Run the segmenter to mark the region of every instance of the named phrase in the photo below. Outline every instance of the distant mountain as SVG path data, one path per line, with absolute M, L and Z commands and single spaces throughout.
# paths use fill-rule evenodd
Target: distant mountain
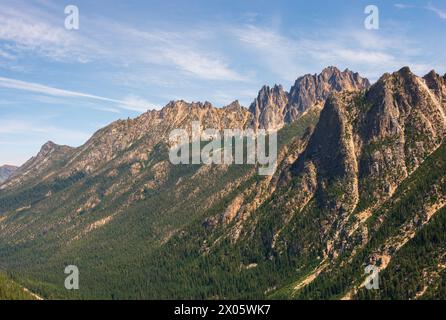
M 3 165 L 5 166 L 0 166 L 0 183 L 1 183 L 7 180 L 17 169 L 17 167 L 15 166 L 7 165 Z
M 444 234 L 446 223 L 446 78 L 433 71 L 421 78 L 406 67 L 394 73 L 386 73 L 373 85 L 355 73 L 330 67 L 320 74 L 300 77 L 288 94 L 281 86 L 263 87 L 248 110 L 235 101 L 225 108 L 215 108 L 209 103 L 171 102 L 161 110 L 147 112 L 134 119 L 117 121 L 98 131 L 80 148 L 69 148 L 49 143 L 0 187 L 0 257 L 5 268 L 23 276 L 25 286 L 48 297 L 68 298 L 143 299 L 183 298 L 386 299 L 446 298 L 446 238 Z M 199 120 L 205 128 L 264 128 L 278 131 L 278 168 L 273 176 L 258 176 L 256 165 L 172 165 L 168 159 L 169 133 L 177 127 L 189 130 L 193 120 Z M 59 285 L 65 277 L 63 270 L 67 263 L 81 267 L 83 290 L 69 293 Z M 364 268 L 369 265 L 376 267 L 380 275 L 381 290 L 371 291 L 364 288 Z

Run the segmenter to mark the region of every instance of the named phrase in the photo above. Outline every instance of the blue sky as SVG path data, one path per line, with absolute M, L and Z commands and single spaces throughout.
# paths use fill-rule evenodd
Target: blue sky
M 159 108 L 171 100 L 208 101 L 220 107 L 236 99 L 248 107 L 262 85 L 279 83 L 288 89 L 297 77 L 307 73 L 317 73 L 329 64 L 357 71 L 374 81 L 384 72 L 392 72 L 407 64 L 416 73 L 422 75 L 433 69 L 440 73 L 446 73 L 446 1 L 358 1 L 350 0 L 274 1 L 252 0 L 223 1 L 219 0 L 133 1 L 102 0 L 88 1 L 40 1 L 0 0 L 0 164 L 21 164 L 37 152 L 42 144 L 49 140 L 62 144 L 78 146 L 85 142 L 96 130 L 119 118 L 134 117 L 148 109 Z M 371 3 L 379 7 L 380 13 L 380 29 L 366 31 L 364 8 Z M 78 6 L 80 14 L 80 30 L 66 30 L 64 7 L 71 4 Z

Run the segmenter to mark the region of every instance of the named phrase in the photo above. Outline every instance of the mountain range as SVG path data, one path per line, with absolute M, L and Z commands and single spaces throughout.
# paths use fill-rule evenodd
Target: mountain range
M 177 299 L 417 299 L 446 297 L 446 174 L 446 78 L 433 71 L 420 78 L 407 67 L 384 75 L 373 84 L 353 71 L 328 67 L 319 74 L 300 76 L 288 92 L 281 86 L 263 87 L 248 109 L 236 102 L 219 109 L 208 103 L 169 102 L 163 109 L 149 111 L 134 119 L 116 121 L 95 133 L 84 145 L 74 148 L 49 142 L 33 157 L 0 184 L 0 268 L 8 271 L 15 280 L 45 298 Z M 278 168 L 273 176 L 258 176 L 255 165 L 237 165 L 171 164 L 168 157 L 170 132 L 178 127 L 190 130 L 191 121 L 199 121 L 204 128 L 229 129 L 256 128 L 278 132 Z M 66 265 L 77 265 L 80 271 L 81 290 L 68 291 L 63 287 Z M 379 271 L 380 290 L 368 290 L 365 285 L 367 265 Z

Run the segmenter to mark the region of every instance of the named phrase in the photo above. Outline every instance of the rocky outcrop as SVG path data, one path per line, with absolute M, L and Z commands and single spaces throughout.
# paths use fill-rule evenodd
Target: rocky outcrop
M 446 87 L 442 78 L 432 72 L 423 78 L 416 76 L 406 67 L 392 74 L 385 74 L 367 91 L 344 91 L 331 95 L 327 100 L 321 113 L 319 121 L 305 150 L 283 176 L 282 190 L 286 190 L 286 195 L 277 199 L 275 206 L 282 208 L 283 220 L 286 224 L 301 213 L 312 199 L 316 207 L 323 212 L 314 223 L 321 226 L 319 236 L 322 241 L 326 256 L 334 257 L 355 241 L 348 237 L 346 227 L 353 214 L 369 211 L 381 205 L 390 198 L 401 183 L 423 163 L 427 157 L 443 143 L 446 135 L 446 104 L 443 98 Z M 282 230 L 278 230 L 275 237 L 279 240 Z M 299 247 L 305 246 L 305 240 L 300 239 Z M 288 187 L 292 182 L 293 188 Z
M 261 89 L 255 101 L 251 105 L 249 109 L 254 117 L 254 126 L 256 129 L 277 130 L 284 126 L 284 117 L 285 109 L 288 103 L 288 96 L 281 86 L 276 85 L 272 88 L 265 86 Z
M 423 78 L 418 77 L 411 72 L 409 68 L 406 67 L 392 74 L 385 74 L 364 96 L 363 100 L 359 102 L 359 107 L 363 109 L 358 120 L 358 144 L 362 145 L 361 151 L 360 170 L 361 189 L 365 192 L 367 188 L 375 199 L 388 197 L 395 189 L 403 179 L 416 169 L 427 156 L 431 153 L 443 142 L 446 132 L 446 104 L 443 98 L 443 93 L 446 88 L 443 81 L 440 81 L 432 72 Z
M 335 92 L 340 92 L 345 90 L 350 91 L 362 90 L 367 89 L 370 85 L 369 81 L 358 74 L 347 69 L 342 72 L 335 67 L 327 67 L 319 74 L 312 75 L 308 74 L 297 79 L 289 94 L 289 103 L 286 109 L 285 122 L 294 122 L 300 114 L 310 107 L 319 103 L 323 103 L 327 99 L 329 95 Z
M 370 87 L 369 81 L 358 74 L 347 69 L 342 72 L 335 67 L 327 67 L 319 74 L 312 75 L 308 74 L 297 79 L 288 94 L 281 86 L 276 85 L 272 88 L 265 86 L 261 89 L 256 99 L 250 107 L 250 111 L 254 114 L 254 126 L 261 129 L 276 130 L 280 129 L 285 125 L 293 122 L 304 112 L 308 109 L 317 105 L 322 106 L 327 98 L 333 93 L 345 91 L 360 91 Z
M 348 176 L 350 180 L 358 180 L 359 185 L 351 188 L 345 193 L 354 198 L 355 193 L 361 193 L 362 205 L 368 206 L 386 200 L 401 182 L 412 172 L 443 142 L 446 135 L 446 105 L 444 98 L 445 83 L 441 77 L 432 72 L 423 78 L 417 77 L 406 67 L 392 74 L 386 74 L 366 92 L 356 91 L 344 91 L 328 98 L 315 131 L 304 154 L 293 166 L 293 171 L 300 176 L 310 161 L 316 168 L 320 184 L 325 190 L 331 181 L 340 182 L 343 187 L 349 185 L 344 180 Z M 328 198 L 324 197 L 325 206 Z M 345 199 L 341 200 L 345 204 Z
M 324 207 L 330 210 L 340 210 L 344 212 L 352 211 L 356 203 L 358 190 L 357 183 L 358 166 L 356 158 L 356 152 L 353 139 L 353 127 L 350 120 L 351 116 L 349 110 L 346 106 L 353 101 L 353 95 L 332 95 L 327 101 L 323 110 L 322 110 L 319 122 L 314 132 L 304 153 L 292 167 L 292 171 L 299 176 L 302 172 L 306 172 L 305 168 L 312 167 L 317 175 L 318 192 L 317 197 L 321 207 Z M 297 192 L 302 192 L 298 187 Z

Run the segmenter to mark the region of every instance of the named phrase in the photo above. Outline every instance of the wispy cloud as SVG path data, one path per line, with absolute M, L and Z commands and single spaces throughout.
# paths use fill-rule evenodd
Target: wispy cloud
M 217 51 L 210 46 L 205 44 L 207 39 L 215 37 L 214 33 L 204 28 L 192 28 L 181 32 L 156 29 L 149 31 L 142 30 L 105 19 L 102 19 L 95 22 L 95 29 L 102 39 L 107 38 L 107 33 L 113 37 L 113 50 L 104 50 L 108 52 L 113 52 L 114 56 L 109 58 L 119 63 L 127 65 L 136 64 L 140 67 L 158 65 L 173 71 L 180 72 L 195 78 L 207 80 L 236 81 L 246 81 L 247 78 L 231 67 L 223 53 Z M 106 42 L 100 45 L 107 47 Z
M 0 58 L 8 59 L 11 60 L 15 60 L 15 56 L 5 51 L 0 49 Z
M 259 56 L 274 73 L 279 74 L 282 78 L 291 80 L 297 74 L 301 71 L 299 66 L 296 62 L 296 56 L 298 53 L 299 48 L 297 43 L 275 31 L 268 28 L 255 26 L 255 25 L 250 24 L 242 27 L 232 27 L 227 29 L 239 40 L 241 44 L 250 50 L 257 56 Z
M 446 19 L 446 10 L 443 10 L 435 6 L 430 3 L 428 5 L 424 6 L 420 6 L 408 4 L 396 3 L 398 4 L 394 4 L 394 8 L 395 7 L 399 9 L 418 9 L 427 10 L 432 12 L 436 14 L 439 18 L 444 19 Z
M 159 109 L 159 107 L 152 104 L 151 104 L 145 100 L 135 95 L 130 95 L 126 97 L 120 102 L 117 103 L 119 103 L 121 108 L 136 111 L 147 111 L 149 105 L 152 105 L 151 109 Z
M 64 28 L 60 20 L 40 10 L 33 5 L 14 7 L 6 3 L 2 5 L 0 13 L 0 40 L 4 41 L 3 50 L 7 49 L 7 54 L 11 57 L 19 56 L 24 53 L 42 56 L 59 61 L 69 61 L 86 62 L 90 60 L 90 52 L 97 52 L 101 49 L 91 41 L 77 33 L 70 32 Z
M 36 83 L 23 81 L 4 77 L 0 77 L 0 87 L 38 93 L 56 97 L 75 98 L 82 98 L 96 100 L 113 103 L 122 108 L 137 111 L 146 111 L 149 109 L 158 108 L 158 107 L 140 98 L 134 97 L 130 99 L 121 100 L 80 92 L 61 89 Z
M 99 61 L 121 66 L 137 65 L 141 68 L 150 65 L 159 65 L 172 68 L 198 79 L 230 81 L 247 81 L 244 76 L 231 68 L 227 60 L 223 54 L 201 44 L 201 42 L 209 33 L 205 30 L 174 31 L 158 30 L 146 31 L 103 18 L 89 18 L 88 14 L 83 13 L 80 31 L 73 32 L 65 29 L 61 20 L 53 15 L 49 11 L 33 10 L 34 6 L 16 8 L 12 6 L 5 5 L 0 12 L 0 40 L 6 41 L 7 45 L 0 47 L 0 56 L 4 55 L 9 58 L 13 58 L 23 53 L 32 53 L 52 60 L 69 62 L 74 60 L 83 63 Z
M 47 138 L 58 139 L 68 142 L 73 142 L 86 141 L 90 136 L 90 134 L 80 131 L 61 128 L 52 125 L 42 124 L 26 120 L 16 119 L 2 119 L 0 122 L 0 134 L 19 135 L 33 135 L 37 134 L 42 135 Z
M 415 6 L 413 5 L 400 3 L 396 3 L 395 5 L 394 3 L 394 7 L 398 8 L 399 9 L 403 9 L 414 8 Z
M 203 79 L 216 80 L 241 81 L 246 81 L 246 78 L 237 72 L 229 68 L 228 64 L 218 58 L 214 58 L 198 52 L 186 48 L 172 47 L 172 48 L 163 48 L 163 56 L 171 63 L 175 65 L 180 69 Z
M 433 12 L 437 14 L 437 16 L 441 18 L 442 19 L 446 19 L 446 10 L 442 10 L 436 7 L 431 4 L 429 4 L 429 5 L 425 7 L 425 9 Z
M 408 65 L 417 70 L 424 70 L 425 65 L 419 58 L 422 53 L 413 42 L 400 35 L 395 35 L 391 32 L 382 33 L 378 34 L 354 29 L 332 30 L 318 30 L 318 35 L 307 34 L 293 37 L 286 36 L 278 31 L 252 25 L 247 25 L 243 27 L 232 28 L 232 32 L 247 49 L 252 51 L 270 68 L 271 72 L 275 73 L 284 79 L 292 80 L 298 75 L 319 70 L 324 67 L 330 65 L 342 66 L 358 70 L 373 80 L 385 72 L 399 68 L 403 65 Z

